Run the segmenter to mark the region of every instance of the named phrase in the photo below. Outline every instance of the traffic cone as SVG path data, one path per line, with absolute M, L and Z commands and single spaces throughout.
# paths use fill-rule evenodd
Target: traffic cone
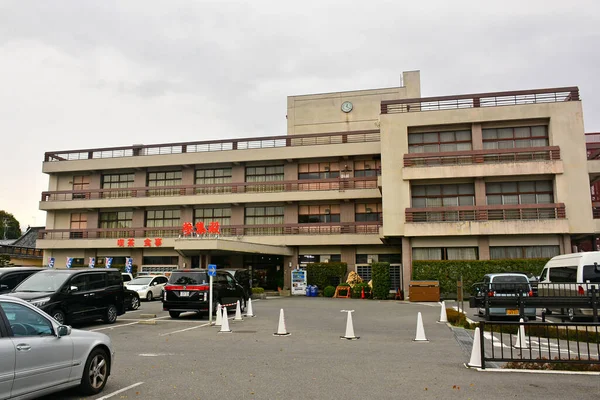
M 220 304 L 218 303 L 217 302 L 216 318 L 215 322 L 215 326 L 222 326 L 222 308 Z
M 288 336 L 291 334 L 287 332 L 285 323 L 284 310 L 280 308 L 280 314 L 278 328 L 277 332 L 272 335 L 277 336 Z
M 223 313 L 221 329 L 220 329 L 219 333 L 230 333 L 232 332 L 229 327 L 229 321 L 227 315 L 227 308 L 225 307 L 223 307 L 222 311 Z
M 255 317 L 255 315 L 253 313 L 251 298 L 248 298 L 247 311 L 245 316 L 248 317 Z
M 515 345 L 512 347 L 519 349 L 529 349 L 530 347 L 529 342 L 525 334 L 525 329 L 523 324 L 524 320 L 521 318 L 519 322 L 519 330 L 517 335 Z
M 340 312 L 347 312 L 347 314 L 346 332 L 344 336 L 340 336 L 340 339 L 355 340 L 359 339 L 359 337 L 356 337 L 354 331 L 352 318 L 351 313 L 355 311 L 353 310 L 343 310 Z
M 417 341 L 428 342 L 428 341 L 425 335 L 422 318 L 421 312 L 418 313 L 417 324 L 416 336 L 414 340 L 415 341 Z
M 480 328 L 476 327 L 474 334 L 472 351 L 471 354 L 470 361 L 465 365 L 470 368 L 482 368 L 481 359 L 481 353 L 480 332 Z
M 236 306 L 236 315 L 235 313 L 234 321 L 243 321 L 243 319 L 241 313 L 241 309 L 240 302 L 238 299 Z
M 361 291 L 361 299 L 365 299 L 365 295 L 364 286 Z
M 438 322 L 441 323 L 446 323 L 448 322 L 447 318 L 447 314 L 446 310 L 445 301 L 442 301 L 441 305 L 440 318 Z

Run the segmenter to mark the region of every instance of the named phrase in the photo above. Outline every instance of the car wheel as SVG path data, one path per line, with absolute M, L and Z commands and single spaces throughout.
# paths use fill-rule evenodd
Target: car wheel
M 106 384 L 109 373 L 109 363 L 108 356 L 105 350 L 96 347 L 90 354 L 86 362 L 80 386 L 80 391 L 85 395 L 94 395 L 100 393 Z
M 180 317 L 181 312 L 175 311 L 169 311 L 169 314 L 171 318 L 175 319 Z
M 66 323 L 66 318 L 64 313 L 60 310 L 54 310 L 51 315 L 60 325 L 65 325 Z
M 115 323 L 117 319 L 118 311 L 115 305 L 111 304 L 107 307 L 107 309 L 105 313 L 105 317 L 103 318 L 104 322 L 110 324 Z
M 153 293 L 150 291 L 149 290 L 146 296 L 146 300 L 148 301 L 152 301 L 153 299 Z
M 132 310 L 136 310 L 139 308 L 140 304 L 140 300 L 138 296 L 133 296 L 131 300 L 131 304 L 130 306 Z

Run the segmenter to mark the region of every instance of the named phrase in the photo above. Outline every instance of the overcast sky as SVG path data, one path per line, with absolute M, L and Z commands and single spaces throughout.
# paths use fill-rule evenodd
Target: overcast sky
M 286 96 L 290 95 L 399 86 L 402 70 L 421 70 L 422 96 L 579 85 L 583 101 L 586 132 L 600 131 L 600 0 L 418 1 L 314 1 L 256 0 L 247 2 L 190 0 L 94 1 L 72 0 L 0 0 L 0 129 L 2 149 L 0 156 L 0 208 L 15 215 L 24 229 L 29 225 L 45 226 L 45 213 L 38 211 L 38 201 L 49 180 L 41 171 L 44 151 L 223 138 L 286 134 Z

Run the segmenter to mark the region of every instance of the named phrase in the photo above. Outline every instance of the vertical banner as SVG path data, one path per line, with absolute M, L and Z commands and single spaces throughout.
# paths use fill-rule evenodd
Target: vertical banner
M 70 268 L 72 267 L 72 263 L 73 259 L 72 257 L 67 257 L 66 262 L 66 268 Z
M 49 257 L 48 262 L 48 268 L 54 268 L 55 260 L 55 258 L 53 257 Z
M 129 258 L 126 258 L 126 265 L 125 272 L 128 273 L 132 273 L 132 267 L 133 259 L 131 257 L 127 257 Z
M 105 260 L 105 264 L 106 268 L 111 268 L 112 263 L 113 259 L 112 257 L 106 257 Z
M 94 268 L 95 266 L 95 257 L 89 257 L 89 268 Z

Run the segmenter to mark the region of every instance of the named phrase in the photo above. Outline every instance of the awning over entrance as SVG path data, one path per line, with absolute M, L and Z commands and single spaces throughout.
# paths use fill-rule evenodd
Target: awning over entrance
M 174 249 L 179 252 L 185 255 L 197 254 L 198 251 L 217 251 L 243 253 L 258 254 L 267 254 L 287 256 L 294 256 L 293 249 L 287 246 L 279 246 L 262 244 L 226 239 L 205 239 L 187 238 L 185 239 L 175 239 Z

